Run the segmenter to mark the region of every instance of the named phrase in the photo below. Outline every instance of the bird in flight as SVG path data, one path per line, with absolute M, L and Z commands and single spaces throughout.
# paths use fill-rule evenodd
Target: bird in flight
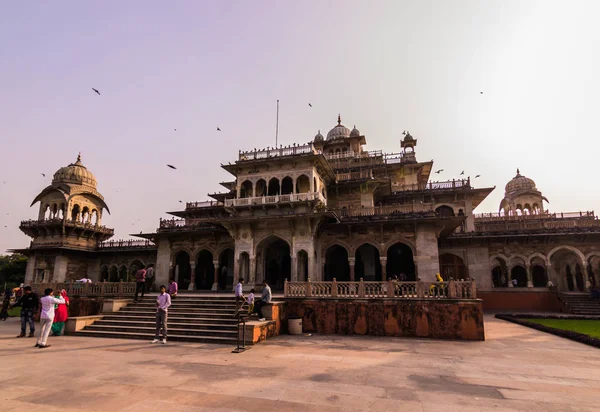
M 221 131 L 222 130 L 218 127 L 217 126 L 217 131 Z
M 312 104 L 310 103 L 308 103 L 309 107 L 312 107 Z
M 475 178 L 478 178 L 482 175 L 476 175 Z
M 179 203 L 182 203 L 181 199 L 180 201 L 179 199 Z
M 40 174 L 44 177 L 47 176 L 43 173 Z
M 460 175 L 464 175 L 464 169 L 460 174 Z
M 172 165 L 168 164 L 167 165 L 168 167 L 172 169 L 176 169 L 176 167 Z
M 483 94 L 482 90 L 480 93 L 481 94 Z
M 174 129 L 174 131 L 177 131 L 177 129 Z
M 99 91 L 97 89 L 93 88 L 92 89 L 93 91 L 99 95 L 101 95 Z
M 438 170 L 434 173 L 438 174 L 442 172 L 443 171 L 445 170 L 443 169 L 439 169 L 441 170 Z
M 402 134 L 405 135 L 406 135 L 406 130 L 404 130 Z

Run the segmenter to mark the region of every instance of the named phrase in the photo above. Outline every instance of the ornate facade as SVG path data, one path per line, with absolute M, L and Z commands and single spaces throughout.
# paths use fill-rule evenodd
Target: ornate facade
M 547 201 L 533 181 L 519 173 L 506 186 L 499 213 L 474 214 L 474 210 L 495 188 L 475 188 L 469 178 L 442 182 L 429 181 L 434 162 L 418 162 L 416 155 L 417 140 L 406 131 L 396 154 L 365 150 L 366 139 L 355 126 L 352 130 L 342 125 L 340 117 L 326 137 L 319 133 L 307 144 L 239 152 L 236 162 L 221 165 L 234 178 L 223 183 L 224 192 L 210 194 L 211 201 L 188 202 L 184 210 L 170 212 L 174 219 L 160 220 L 157 232 L 137 235 L 142 241 L 107 241 L 113 230 L 101 226 L 102 213 L 109 210 L 96 187 L 96 178 L 82 165 L 81 160 L 57 171 L 52 182 L 33 202 L 41 204 L 38 220 L 21 222 L 21 229 L 33 239 L 30 248 L 18 251 L 28 255 L 27 280 L 61 280 L 86 276 L 96 280 L 123 280 L 140 266 L 155 262 L 158 282 L 166 283 L 169 277 L 177 278 L 181 288 L 210 290 L 229 289 L 237 276 L 246 278 L 251 285 L 267 279 L 274 288 L 282 288 L 284 280 L 384 280 L 392 276 L 410 280 L 434 280 L 437 272 L 447 279 L 476 278 L 479 290 L 516 287 L 548 289 L 553 285 L 564 291 L 584 291 L 597 279 L 600 268 L 600 223 L 593 213 L 555 214 L 548 212 L 543 203 Z

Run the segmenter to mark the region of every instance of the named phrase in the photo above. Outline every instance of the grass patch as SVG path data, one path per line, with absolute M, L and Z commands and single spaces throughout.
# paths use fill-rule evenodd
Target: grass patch
M 600 339 L 600 320 L 583 320 L 561 319 L 526 318 L 524 320 L 545 326 L 557 329 L 580 333 L 591 337 Z
M 17 308 L 13 308 L 8 311 L 8 315 L 11 317 L 20 317 L 21 313 L 21 307 L 15 307 Z

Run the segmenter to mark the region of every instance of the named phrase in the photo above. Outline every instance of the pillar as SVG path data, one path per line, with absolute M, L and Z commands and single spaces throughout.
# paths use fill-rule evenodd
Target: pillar
M 65 282 L 66 278 L 68 258 L 65 256 L 59 255 L 55 257 L 53 273 L 52 280 L 54 282 Z
M 553 266 L 549 261 L 546 266 L 547 282 L 547 287 L 551 287 L 555 285 L 553 279 L 556 279 L 555 271 Z
M 382 281 L 386 281 L 387 279 L 387 257 L 380 257 L 379 260 L 380 260 L 381 268 L 381 277 Z
M 214 271 L 214 275 L 213 284 L 211 289 L 212 291 L 216 291 L 218 290 L 219 276 L 219 262 L 220 261 L 217 260 L 213 261 Z
M 196 273 L 195 270 L 196 264 L 194 261 L 190 261 L 190 266 L 191 274 L 190 283 L 188 287 L 188 290 L 194 290 L 196 289 L 195 282 Z
M 352 258 L 348 258 L 348 260 L 350 268 L 350 281 L 355 281 L 355 259 L 353 256 Z
M 437 233 L 435 225 L 420 224 L 416 230 L 416 249 L 414 257 L 417 277 L 426 282 L 432 282 L 436 280 L 435 274 L 440 272 L 439 263 L 439 254 Z
M 31 254 L 28 258 L 24 282 L 25 285 L 29 285 L 33 283 L 34 283 L 35 271 L 36 260 L 36 256 Z
M 298 281 L 298 270 L 297 257 L 296 257 L 292 255 L 291 258 L 291 281 L 295 282 Z
M 526 265 L 527 281 L 527 287 L 529 288 L 533 287 L 532 274 L 531 270 L 531 266 L 528 264 Z
M 510 267 L 507 267 L 507 273 L 508 283 L 508 287 L 510 288 L 514 287 L 513 283 L 512 282 L 512 266 L 508 266 Z
M 250 257 L 250 262 L 249 281 L 248 283 L 256 284 L 257 279 L 256 276 L 256 271 L 257 273 L 256 266 L 256 259 L 255 255 Z
M 178 283 L 179 283 L 179 265 L 177 264 L 174 269 L 174 274 L 175 282 Z

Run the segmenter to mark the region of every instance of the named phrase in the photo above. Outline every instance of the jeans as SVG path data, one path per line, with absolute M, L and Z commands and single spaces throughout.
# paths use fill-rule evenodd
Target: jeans
M 160 309 L 159 308 L 156 314 L 156 328 L 155 339 L 159 339 L 162 330 L 163 339 L 167 339 L 167 320 L 168 316 L 167 312 Z
M 259 317 L 260 318 L 264 318 L 262 310 L 263 305 L 264 306 L 268 304 L 266 303 L 261 300 L 255 303 L 255 310 Z
M 37 342 L 40 346 L 45 346 L 49 335 L 50 334 L 53 322 L 53 319 L 41 319 L 41 325 L 42 323 L 40 336 Z
M 145 289 L 145 282 L 137 282 L 136 285 L 135 297 L 134 300 L 138 301 L 138 295 L 141 290 L 141 295 L 142 299 L 144 297 Z
M 21 334 L 25 335 L 26 333 L 26 327 L 27 323 L 29 323 L 30 333 L 34 333 L 35 332 L 34 311 L 32 310 L 28 310 L 22 309 L 21 314 Z

